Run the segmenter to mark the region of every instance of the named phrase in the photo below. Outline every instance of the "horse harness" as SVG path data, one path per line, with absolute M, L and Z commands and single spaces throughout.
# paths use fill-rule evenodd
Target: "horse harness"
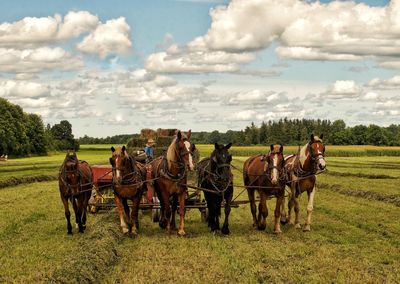
M 89 186 L 93 187 L 93 182 L 91 182 L 93 175 L 91 168 L 89 167 L 90 171 L 89 176 L 85 176 L 85 175 L 79 168 L 79 163 L 84 163 L 88 165 L 89 164 L 85 161 L 81 160 L 76 160 L 77 162 L 77 168 L 74 170 L 66 170 L 65 167 L 66 162 L 71 161 L 75 161 L 74 159 L 68 158 L 63 163 L 61 167 L 59 172 L 59 176 L 61 181 L 67 189 L 67 195 L 73 197 L 77 196 L 88 191 L 92 191 L 92 188 L 82 190 L 83 187 Z M 72 192 L 72 184 L 68 183 L 66 180 L 69 173 L 74 173 L 79 175 L 79 182 L 77 186 L 81 189 L 77 194 L 76 192 L 76 194 Z M 84 183 L 83 183 L 83 177 L 88 178 L 86 179 L 90 182 Z

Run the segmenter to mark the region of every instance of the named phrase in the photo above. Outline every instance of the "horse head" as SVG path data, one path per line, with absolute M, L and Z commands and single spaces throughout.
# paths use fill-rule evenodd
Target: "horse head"
M 111 147 L 112 157 L 109 159 L 112 166 L 114 183 L 121 184 L 123 180 L 130 179 L 132 178 L 132 174 L 134 171 L 134 162 L 132 157 L 130 157 L 126 150 L 125 146 L 121 147 L 119 147 L 116 149 L 113 147 Z
M 272 143 L 270 146 L 270 150 L 266 157 L 266 159 L 268 166 L 268 170 L 269 178 L 271 182 L 272 185 L 278 185 L 279 181 L 283 179 L 285 177 L 284 172 L 284 166 L 285 160 L 283 154 L 283 146 L 279 144 L 274 145 Z
M 211 160 L 211 171 L 212 173 L 216 173 L 216 179 L 220 181 L 230 181 L 231 177 L 230 164 L 232 160 L 232 156 L 230 155 L 228 151 L 232 145 L 232 143 L 227 144 L 226 146 L 215 143 L 214 147 L 215 147 L 213 152 L 212 152 L 210 160 Z
M 79 161 L 75 152 L 76 151 L 69 150 L 67 153 L 63 163 L 61 173 L 65 183 L 68 187 L 68 188 L 72 190 L 72 194 L 78 194 L 80 182 Z
M 189 130 L 186 135 L 179 130 L 177 133 L 175 143 L 175 149 L 176 155 L 177 155 L 179 160 L 184 163 L 185 167 L 189 168 L 192 172 L 195 168 L 194 160 L 192 155 L 194 150 L 195 150 L 195 144 L 190 142 L 191 132 L 191 130 Z
M 308 144 L 309 151 L 311 159 L 314 163 L 315 167 L 320 170 L 324 170 L 326 167 L 326 162 L 324 156 L 325 151 L 325 147 L 322 140 L 323 139 L 323 135 L 322 133 L 319 137 L 312 134 L 311 134 L 309 143 Z

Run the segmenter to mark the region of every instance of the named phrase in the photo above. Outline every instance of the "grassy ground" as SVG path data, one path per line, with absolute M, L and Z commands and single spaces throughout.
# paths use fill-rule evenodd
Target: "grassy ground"
M 266 231 L 262 232 L 253 229 L 248 204 L 232 210 L 231 221 L 231 236 L 225 237 L 212 235 L 205 224 L 201 222 L 199 210 L 193 209 L 188 211 L 186 224 L 187 238 L 178 238 L 175 234 L 168 235 L 152 222 L 147 211 L 140 212 L 140 236 L 134 239 L 125 238 L 119 231 L 119 223 L 115 212 L 111 211 L 89 216 L 87 230 L 84 235 L 76 233 L 72 236 L 67 236 L 63 208 L 59 195 L 56 181 L 25 184 L 0 189 L 0 282 L 44 282 L 48 281 L 69 283 L 94 282 L 112 283 L 185 282 L 216 282 L 220 283 L 235 282 L 280 282 L 293 283 L 297 282 L 376 283 L 400 283 L 400 222 L 400 204 L 391 202 L 400 196 L 400 157 L 327 157 L 329 172 L 318 176 L 312 232 L 304 233 L 288 225 L 282 228 L 283 233 L 277 236 L 272 234 L 272 215 L 274 200 L 268 201 L 270 212 Z M 18 176 L 24 171 L 27 176 L 45 173 L 55 176 L 65 154 L 59 154 L 54 156 L 12 160 L 0 165 L 0 180 Z M 93 164 L 106 164 L 109 156 L 108 147 L 97 151 L 82 150 L 77 156 Z M 306 194 L 301 199 L 301 220 L 305 221 Z M 246 157 L 235 156 L 233 163 L 239 169 Z M 234 170 L 235 185 L 242 184 L 241 172 Z M 199 145 L 202 154 L 211 151 L 212 147 Z M 353 196 L 354 192 L 371 193 L 376 195 L 361 194 Z M 244 193 L 238 199 L 247 199 Z M 236 187 L 235 194 L 242 190 Z

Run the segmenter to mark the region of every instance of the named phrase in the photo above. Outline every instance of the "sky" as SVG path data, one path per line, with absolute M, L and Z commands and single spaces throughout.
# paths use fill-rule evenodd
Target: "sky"
M 123 134 L 137 133 L 143 128 L 175 128 L 194 131 L 239 130 L 253 122 L 258 126 L 262 121 L 277 120 L 283 118 L 344 120 L 348 126 L 376 124 L 382 126 L 400 123 L 400 0 L 339 1 L 261 0 L 212 0 L 56 1 L 52 0 L 22 1 L 2 1 L 0 12 L 0 96 L 23 107 L 24 111 L 40 114 L 45 124 L 54 124 L 66 119 L 71 123 L 75 137 L 89 136 L 102 137 Z

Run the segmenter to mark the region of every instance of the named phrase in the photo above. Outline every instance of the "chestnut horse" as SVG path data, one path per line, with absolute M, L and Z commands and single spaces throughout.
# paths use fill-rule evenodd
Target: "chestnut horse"
M 319 137 L 311 134 L 309 142 L 300 149 L 296 155 L 290 155 L 285 157 L 285 168 L 287 175 L 287 186 L 289 186 L 291 190 L 288 205 L 288 220 L 291 224 L 291 212 L 294 205 L 295 216 L 295 220 L 294 222 L 295 228 L 301 228 L 299 221 L 299 214 L 300 206 L 298 198 L 302 192 L 307 191 L 308 198 L 307 213 L 307 218 L 304 226 L 303 231 L 310 231 L 311 219 L 313 208 L 315 189 L 316 176 L 314 175 L 319 171 L 324 171 L 326 167 L 326 163 L 324 157 L 325 147 L 322 141 L 323 137 L 322 133 Z
M 198 186 L 208 190 L 203 192 L 206 200 L 209 213 L 208 218 L 208 225 L 213 232 L 220 230 L 219 217 L 221 214 L 221 205 L 223 200 L 225 200 L 225 220 L 221 232 L 226 235 L 230 233 L 229 228 L 229 216 L 231 209 L 231 203 L 233 195 L 233 177 L 230 166 L 232 158 L 228 151 L 232 144 L 230 143 L 225 146 L 215 143 L 215 147 L 209 158 L 206 158 L 199 162 L 197 167 L 198 177 Z
M 146 174 L 145 167 L 140 163 L 135 161 L 127 152 L 125 146 L 117 148 L 111 147 L 112 156 L 110 159 L 110 164 L 112 165 L 113 181 L 113 187 L 115 199 L 115 202 L 117 206 L 120 219 L 120 223 L 123 233 L 130 236 L 137 235 L 139 227 L 138 214 L 139 207 L 145 184 L 145 178 Z M 132 208 L 131 213 L 128 204 L 128 200 L 132 200 Z
M 78 160 L 76 153 L 69 150 L 60 168 L 59 175 L 59 187 L 61 199 L 63 203 L 65 211 L 65 215 L 67 222 L 67 230 L 68 234 L 72 234 L 72 226 L 70 220 L 70 215 L 68 200 L 70 200 L 73 206 L 76 221 L 76 225 L 80 233 L 83 233 L 86 228 L 86 221 L 87 207 L 91 194 L 93 183 L 93 174 L 91 168 L 87 162 Z
M 171 229 L 175 229 L 175 215 L 178 199 L 179 201 L 179 206 L 180 222 L 178 232 L 179 237 L 185 235 L 184 225 L 185 207 L 185 202 L 187 190 L 186 184 L 187 182 L 187 168 L 192 171 L 194 170 L 194 165 L 192 153 L 195 149 L 195 145 L 190 143 L 191 130 L 189 130 L 186 136 L 180 132 L 182 131 L 178 131 L 176 136 L 168 148 L 166 155 L 154 160 L 151 162 L 152 172 L 152 177 L 155 178 L 154 185 L 155 190 L 160 200 L 161 210 L 161 218 L 159 223 L 161 228 L 166 228 L 167 232 L 170 233 Z M 172 209 L 171 206 L 170 199 L 172 196 Z
M 257 227 L 260 231 L 266 229 L 266 219 L 268 215 L 268 210 L 266 202 L 267 198 L 271 196 L 276 196 L 276 205 L 274 215 L 274 233 L 281 233 L 280 224 L 281 206 L 284 200 L 285 184 L 285 180 L 286 176 L 284 172 L 284 166 L 283 145 L 271 145 L 269 153 L 266 155 L 258 155 L 248 158 L 245 162 L 243 168 L 243 174 L 244 184 L 247 189 L 253 221 L 253 227 Z M 257 190 L 260 197 L 258 217 L 256 215 L 255 190 Z

